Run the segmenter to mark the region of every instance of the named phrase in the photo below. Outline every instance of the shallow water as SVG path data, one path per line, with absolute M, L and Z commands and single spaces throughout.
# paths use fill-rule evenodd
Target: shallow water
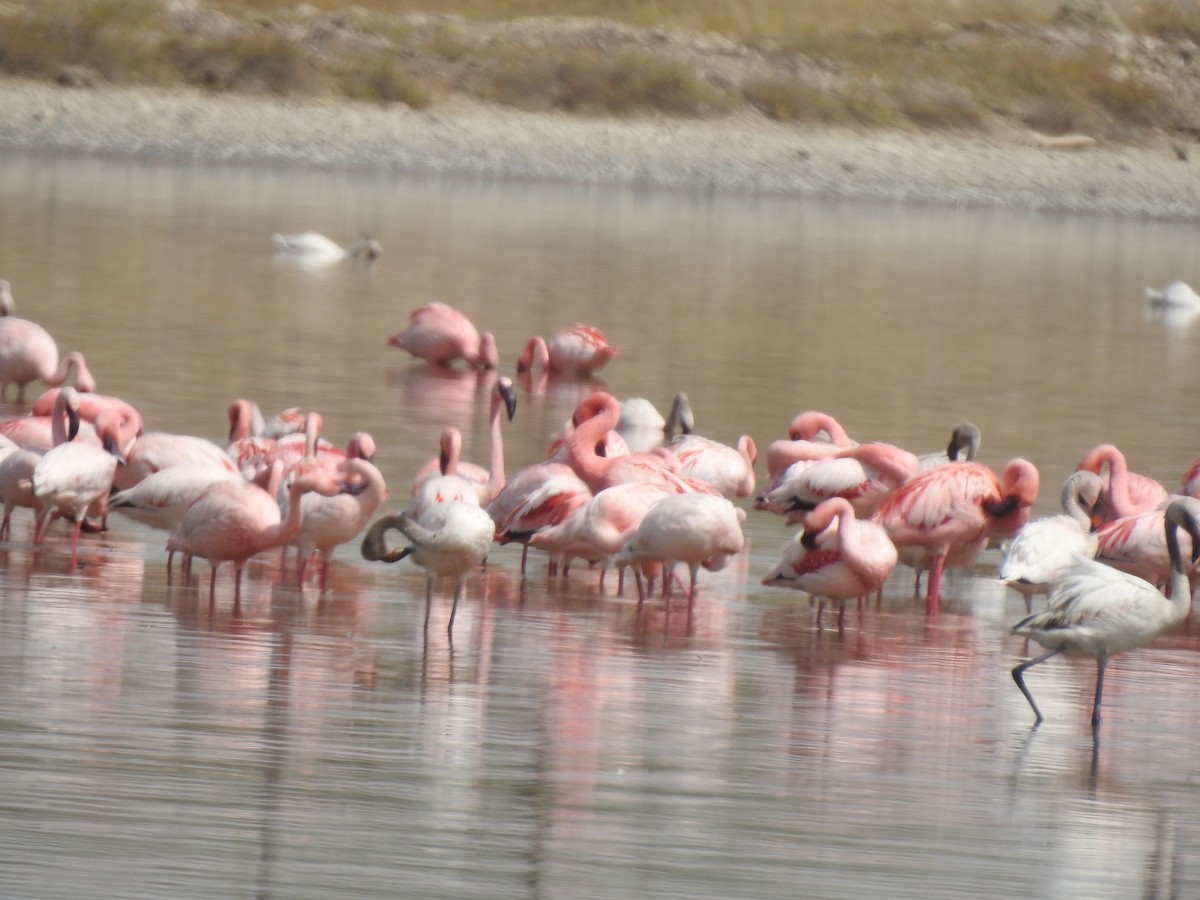
M 552 582 L 536 555 L 523 581 L 514 548 L 502 548 L 470 583 L 450 643 L 446 592 L 437 592 L 426 632 L 423 575 L 409 563 L 384 567 L 342 547 L 327 594 L 281 579 L 275 554 L 250 566 L 238 608 L 225 574 L 210 608 L 206 581 L 167 584 L 164 535 L 117 518 L 105 535 L 85 535 L 75 569 L 61 528 L 34 554 L 24 517 L 0 552 L 0 864 L 4 896 L 237 897 L 1067 897 L 1190 896 L 1200 879 L 1200 718 L 1194 698 L 1198 639 L 1192 625 L 1111 665 L 1099 744 L 1088 723 L 1095 666 L 1054 660 L 1028 675 L 1048 722 L 1038 731 L 1008 672 L 1028 650 L 1008 633 L 1024 605 L 995 581 L 995 555 L 949 580 L 936 617 L 912 596 L 911 572 L 897 571 L 878 604 L 849 612 L 846 633 L 818 629 L 806 598 L 759 585 L 790 535 L 778 518 L 750 512 L 748 550 L 721 573 L 703 573 L 694 615 L 599 588 L 586 568 Z M 22 315 L 39 320 L 66 349 L 83 350 L 102 390 L 135 403 L 151 428 L 223 439 L 229 400 L 252 396 L 268 414 L 291 405 L 321 409 L 329 438 L 370 430 L 396 508 L 445 423 L 464 428 L 467 458 L 485 460 L 488 376 L 433 373 L 383 343 L 419 301 L 446 299 L 496 333 L 507 372 L 527 337 L 579 319 L 596 323 L 621 350 L 599 382 L 619 396 L 645 395 L 661 406 L 686 389 L 702 432 L 729 442 L 747 432 L 764 448 L 802 408 L 833 413 L 856 438 L 889 440 L 921 452 L 943 446 L 954 423 L 968 416 L 983 429 L 982 460 L 997 467 L 1022 454 L 1042 471 L 1038 514 L 1054 512 L 1060 482 L 1092 444 L 1116 442 L 1136 469 L 1174 486 L 1197 451 L 1192 404 L 1200 326 L 1146 314 L 1141 288 L 1196 275 L 1190 225 L 984 211 L 318 173 L 6 157 L 0 164 L 0 257 Z M 536 459 L 589 384 L 520 381 L 518 414 L 504 432 L 509 471 Z M 271 233 L 317 229 L 347 243 L 368 227 L 386 248 L 378 265 L 308 269 L 272 258 Z

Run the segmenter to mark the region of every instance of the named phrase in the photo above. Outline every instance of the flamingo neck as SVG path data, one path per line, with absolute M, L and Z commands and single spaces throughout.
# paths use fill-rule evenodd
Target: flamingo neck
M 74 371 L 73 382 L 77 389 L 84 392 L 94 392 L 96 384 L 87 367 L 83 355 L 76 351 L 72 351 L 62 358 L 57 368 L 50 376 L 43 379 L 47 384 L 56 385 L 63 385 Z
M 529 341 L 518 359 L 517 366 L 517 372 L 523 372 L 532 371 L 535 365 L 540 366 L 545 372 L 549 367 L 549 353 L 547 344 L 542 336 L 534 336 Z
M 495 497 L 504 487 L 506 482 L 504 467 L 504 457 L 501 418 L 502 399 L 498 391 L 494 391 L 492 397 L 489 422 L 490 426 L 489 478 L 488 484 L 491 497 Z
M 565 441 L 571 466 L 585 483 L 594 491 L 603 489 L 605 479 L 614 461 L 598 455 L 595 448 L 619 420 L 619 403 L 610 395 L 604 395 L 599 404 L 596 413 L 576 426 L 573 422 L 568 422 Z

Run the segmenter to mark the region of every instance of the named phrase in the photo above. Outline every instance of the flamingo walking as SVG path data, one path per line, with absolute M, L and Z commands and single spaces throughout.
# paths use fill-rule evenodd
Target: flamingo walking
M 762 579 L 764 585 L 790 588 L 806 592 L 818 598 L 817 626 L 819 630 L 825 602 L 830 601 L 838 604 L 838 630 L 844 631 L 845 601 L 868 596 L 881 589 L 897 564 L 897 550 L 884 529 L 874 522 L 857 518 L 853 505 L 846 498 L 834 497 L 824 501 L 804 516 L 803 530 L 784 551 L 782 560 Z
M 1032 596 L 1041 593 L 1047 593 L 1052 582 L 1073 565 L 1078 556 L 1092 558 L 1096 556 L 1099 540 L 1094 527 L 1097 506 L 1103 486 L 1099 475 L 1086 471 L 1073 472 L 1065 481 L 1061 496 L 1063 514 L 1040 518 L 1026 524 L 1011 542 L 999 569 L 999 578 L 1023 596 L 1027 613 L 1032 612 Z
M 167 551 L 207 559 L 211 567 L 209 598 L 214 599 L 217 570 L 222 562 L 232 562 L 235 572 L 234 603 L 239 601 L 243 569 L 250 558 L 260 552 L 287 544 L 297 533 L 302 523 L 303 507 L 299 497 L 311 490 L 330 497 L 342 489 L 341 482 L 328 470 L 311 460 L 300 464 L 288 492 L 288 511 L 285 519 L 276 498 L 276 492 L 284 471 L 281 462 L 273 463 L 270 482 L 266 489 L 245 482 L 223 481 L 211 486 L 189 505 L 179 525 L 167 540 Z
M 418 307 L 411 312 L 406 329 L 388 337 L 388 344 L 439 366 L 448 366 L 460 356 L 472 367 L 479 369 L 496 369 L 500 363 L 494 335 L 490 332 L 479 332 L 464 314 L 444 303 L 432 302 Z
M 1200 559 L 1200 530 L 1195 517 L 1186 504 L 1172 501 L 1163 515 L 1164 540 L 1170 562 L 1170 599 L 1146 581 L 1092 560 L 1082 559 L 1053 585 L 1047 608 L 1021 620 L 1013 627 L 1013 634 L 1025 636 L 1049 651 L 1012 669 L 1012 677 L 1030 705 L 1035 716 L 1035 729 L 1044 719 L 1024 680 L 1026 670 L 1058 655 L 1096 659 L 1097 674 L 1091 721 L 1095 730 L 1101 723 L 1101 706 L 1105 669 L 1112 655 L 1141 646 L 1183 622 L 1191 609 L 1191 593 L 1177 531 L 1182 527 L 1191 538 L 1191 565 Z
M 897 548 L 900 561 L 920 571 L 926 568 L 930 571 L 926 598 L 929 611 L 936 611 L 943 566 L 968 564 L 975 559 L 990 537 L 1007 537 L 1016 533 L 1028 521 L 1029 509 L 1036 500 L 1039 481 L 1037 469 L 1027 460 L 1016 458 L 1008 463 L 1001 478 L 980 463 L 962 461 L 933 468 L 912 478 L 885 498 L 877 511 L 876 520 L 882 525 Z
M 426 623 L 427 628 L 434 581 L 439 576 L 452 576 L 455 580 L 454 598 L 447 633 L 452 636 L 457 608 L 463 592 L 467 574 L 486 560 L 494 534 L 494 524 L 490 516 L 478 505 L 464 502 L 452 501 L 431 507 L 417 521 L 406 515 L 386 516 L 376 521 L 368 530 L 361 547 L 363 557 L 373 561 L 396 562 L 411 554 L 414 561 L 427 572 Z M 397 549 L 389 544 L 386 534 L 391 529 L 399 530 L 409 541 L 407 548 Z
M 671 494 L 658 501 L 646 514 L 632 536 L 612 561 L 618 567 L 651 562 L 662 563 L 663 598 L 671 598 L 674 564 L 681 562 L 686 564 L 690 573 L 688 596 L 689 611 L 694 603 L 699 567 L 714 572 L 724 567 L 730 557 L 741 552 L 745 543 L 741 525 L 746 513 L 723 497 L 706 494 Z M 645 594 L 640 569 L 635 569 L 639 592 L 639 606 L 645 601 Z
M 586 376 L 607 364 L 617 353 L 617 348 L 608 342 L 600 330 L 588 324 L 577 323 L 559 330 L 548 342 L 541 336 L 535 336 L 530 339 L 517 361 L 517 373 L 529 372 L 539 365 L 544 371 L 554 374 Z

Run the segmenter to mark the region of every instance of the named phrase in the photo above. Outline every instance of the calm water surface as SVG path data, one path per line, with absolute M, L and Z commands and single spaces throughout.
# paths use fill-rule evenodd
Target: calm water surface
M 0 891 L 12 897 L 1074 897 L 1187 896 L 1200 892 L 1200 642 L 1190 626 L 1111 666 L 1099 746 L 1088 724 L 1094 665 L 1054 660 L 1029 675 L 1048 721 L 1038 732 L 1008 673 L 1028 650 L 1008 634 L 1024 605 L 995 581 L 996 556 L 948 581 L 940 614 L 928 617 L 901 569 L 877 606 L 849 612 L 847 632 L 818 631 L 805 598 L 758 584 L 791 535 L 776 517 L 751 512 L 748 550 L 721 573 L 704 574 L 694 616 L 599 589 L 586 568 L 552 583 L 536 555 L 523 581 L 515 549 L 501 547 L 471 583 L 450 644 L 442 595 L 424 633 L 424 576 L 414 565 L 371 565 L 342 547 L 327 594 L 281 581 L 275 554 L 251 566 L 239 608 L 223 575 L 211 610 L 205 587 L 166 583 L 164 536 L 117 518 L 106 535 L 89 535 L 73 570 L 61 530 L 35 555 L 25 517 L 0 552 Z M 65 349 L 82 349 L 103 390 L 137 404 L 150 428 L 224 438 L 229 400 L 251 396 L 269 413 L 291 405 L 321 409 L 332 440 L 370 430 L 396 508 L 445 423 L 464 428 L 468 459 L 485 460 L 488 376 L 434 374 L 384 344 L 419 301 L 445 299 L 496 333 L 508 372 L 525 338 L 580 319 L 596 323 L 621 350 L 601 384 L 664 406 L 677 389 L 689 392 L 701 432 L 729 442 L 748 432 L 765 448 L 803 408 L 825 409 L 860 439 L 884 439 L 921 451 L 944 446 L 953 423 L 968 416 L 983 429 L 985 463 L 1027 456 L 1043 473 L 1037 514 L 1053 513 L 1062 479 L 1092 444 L 1116 442 L 1137 470 L 1174 485 L 1199 449 L 1194 416 L 1200 325 L 1145 314 L 1142 287 L 1196 277 L 1195 226 L 964 210 L 313 173 L 7 157 L 0 161 L 0 274 L 12 282 L 19 313 L 46 325 Z M 520 407 L 504 438 L 509 471 L 535 460 L 589 384 L 520 382 Z M 369 227 L 386 248 L 377 266 L 308 269 L 272 259 L 270 234 L 315 229 L 348 243 Z

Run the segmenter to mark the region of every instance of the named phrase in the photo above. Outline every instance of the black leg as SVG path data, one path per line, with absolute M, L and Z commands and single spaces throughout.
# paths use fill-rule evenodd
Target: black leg
M 1043 721 L 1043 717 L 1024 681 L 1024 672 L 1029 668 L 1045 661 L 1061 653 L 1061 648 L 1057 648 L 1017 666 L 1012 671 L 1012 676 L 1018 687 L 1029 703 L 1035 715 L 1035 727 Z
M 1107 657 L 1099 657 L 1097 660 L 1097 677 L 1092 719 L 1092 724 L 1094 729 L 1098 727 L 1101 723 L 1101 718 L 1100 714 L 1103 684 L 1104 675 L 1107 662 Z

